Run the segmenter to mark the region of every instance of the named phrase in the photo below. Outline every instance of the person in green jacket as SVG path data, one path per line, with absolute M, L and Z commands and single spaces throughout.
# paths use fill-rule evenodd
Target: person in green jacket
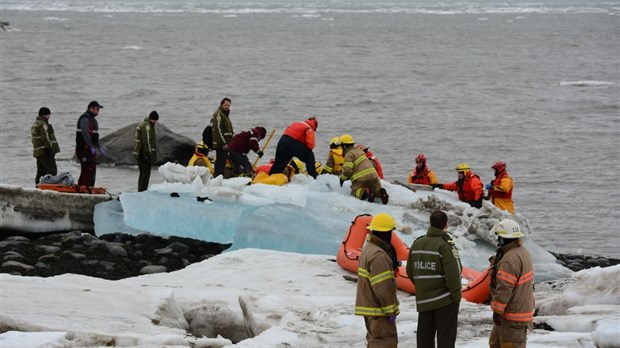
M 139 168 L 138 193 L 147 190 L 150 178 L 151 170 L 151 165 L 157 164 L 157 141 L 155 127 L 159 119 L 158 111 L 152 111 L 137 127 L 135 133 L 135 140 L 133 152 L 134 159 L 136 158 Z
M 57 175 L 57 168 L 55 158 L 55 154 L 61 151 L 56 139 L 53 127 L 49 122 L 51 115 L 50 109 L 46 107 L 41 107 L 39 111 L 38 116 L 31 127 L 31 139 L 33 146 L 33 155 L 36 159 L 37 171 L 35 179 L 35 184 L 38 185 L 42 176 L 48 174 Z
M 231 103 L 231 99 L 226 97 L 221 100 L 220 105 L 216 111 L 215 111 L 211 120 L 212 131 L 213 147 L 216 152 L 214 167 L 214 172 L 213 176 L 216 177 L 220 175 L 224 175 L 224 170 L 229 157 L 228 144 L 231 141 L 234 134 L 233 127 L 229 117 Z
M 458 251 L 452 239 L 447 233 L 447 215 L 441 211 L 434 211 L 430 217 L 430 226 L 426 234 L 416 239 L 411 247 L 406 267 L 407 273 L 416 288 L 416 303 L 418 312 L 417 347 L 435 347 L 435 335 L 437 338 L 437 348 L 454 348 L 456 339 L 458 314 L 461 297 L 461 275 L 462 267 Z

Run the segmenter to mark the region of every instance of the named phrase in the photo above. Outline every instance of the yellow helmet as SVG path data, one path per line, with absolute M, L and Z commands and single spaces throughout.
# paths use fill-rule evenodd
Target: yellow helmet
M 490 232 L 496 235 L 505 239 L 516 239 L 524 237 L 525 235 L 521 230 L 517 222 L 511 219 L 504 219 L 496 224 Z
M 315 169 L 317 173 L 318 174 L 322 174 L 323 171 L 323 167 L 320 161 L 316 161 L 315 164 Z
M 348 134 L 345 134 L 340 137 L 340 143 L 343 145 L 354 145 L 355 143 L 355 142 L 352 136 Z
M 390 232 L 395 229 L 395 222 L 392 216 L 386 213 L 379 213 L 373 217 L 367 229 L 371 231 L 378 232 Z
M 329 145 L 330 147 L 335 146 L 340 146 L 341 144 L 340 137 L 336 136 L 337 137 L 334 137 L 330 140 Z
M 458 165 L 455 170 L 458 172 L 462 172 L 464 173 L 470 170 L 470 168 L 468 164 L 466 163 L 462 163 Z

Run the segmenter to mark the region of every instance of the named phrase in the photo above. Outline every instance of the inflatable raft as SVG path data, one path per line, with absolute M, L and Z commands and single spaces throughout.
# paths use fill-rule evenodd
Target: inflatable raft
M 359 257 L 368 233 L 367 227 L 373 217 L 369 215 L 360 215 L 355 218 L 350 228 L 341 245 L 337 255 L 337 263 L 343 268 L 349 271 L 357 274 Z M 462 289 L 462 297 L 470 302 L 479 303 L 484 303 L 490 296 L 490 280 L 488 268 L 481 272 L 475 270 L 467 267 L 463 267 L 462 274 L 462 281 L 464 285 Z M 406 264 L 409 253 L 409 248 L 396 234 L 392 234 L 392 245 L 397 253 L 397 258 L 402 264 L 395 273 L 395 277 L 397 288 L 415 295 L 415 287 L 408 277 L 406 271 Z

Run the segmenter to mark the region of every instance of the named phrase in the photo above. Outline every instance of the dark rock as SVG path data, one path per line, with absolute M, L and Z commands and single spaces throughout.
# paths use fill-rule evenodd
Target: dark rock
M 549 331 L 555 331 L 555 329 L 545 322 L 534 322 L 534 329 L 537 329 Z
M 556 262 L 573 271 L 579 271 L 585 269 L 596 267 L 607 267 L 615 265 L 620 264 L 620 259 L 611 258 L 594 256 L 561 254 L 553 252 L 549 252 L 557 259 Z
M 145 269 L 169 272 L 181 269 L 192 263 L 200 261 L 220 253 L 231 245 L 212 243 L 187 238 L 173 237 L 165 238 L 158 236 L 146 234 L 135 236 L 118 233 L 105 235 L 98 238 L 92 235 L 76 231 L 66 233 L 45 235 L 33 240 L 17 238 L 0 242 L 0 256 L 2 254 L 7 267 L 0 267 L 0 272 L 32 276 L 48 277 L 66 273 L 80 274 L 114 280 L 141 275 L 144 267 L 155 266 Z
M 113 132 L 100 139 L 100 144 L 105 150 L 105 156 L 97 156 L 98 161 L 105 164 L 124 165 L 135 165 L 136 161 L 132 154 L 135 139 L 133 134 L 139 122 L 136 122 Z M 195 140 L 173 132 L 162 123 L 158 123 L 156 126 L 157 139 L 158 165 L 168 162 L 178 163 L 186 165 L 193 154 L 196 143 Z

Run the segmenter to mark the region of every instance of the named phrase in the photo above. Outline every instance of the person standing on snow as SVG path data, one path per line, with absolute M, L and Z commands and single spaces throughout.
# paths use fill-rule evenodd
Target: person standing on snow
M 426 234 L 416 239 L 411 247 L 406 267 L 407 275 L 416 287 L 416 305 L 418 313 L 417 342 L 417 347 L 435 347 L 435 335 L 437 338 L 437 348 L 455 348 L 459 307 L 461 299 L 461 275 L 462 267 L 458 251 L 453 241 L 446 231 L 448 219 L 446 214 L 441 211 L 434 211 L 430 217 L 430 226 Z
M 265 138 L 266 130 L 264 127 L 258 126 L 248 131 L 242 131 L 234 136 L 228 145 L 231 160 L 233 177 L 241 174 L 251 178 L 253 170 L 252 166 L 249 161 L 247 155 L 250 150 L 254 151 L 260 159 L 264 155 L 259 146 L 259 141 Z
M 138 164 L 139 169 L 138 192 L 147 191 L 151 173 L 151 165 L 155 165 L 157 162 L 157 140 L 155 126 L 159 119 L 158 111 L 152 111 L 137 127 L 134 135 L 135 139 L 133 153 L 132 153 Z
M 399 303 L 396 292 L 397 288 L 393 270 L 399 266 L 396 257 L 396 253 L 392 246 L 391 241 L 392 232 L 395 228 L 395 223 L 393 217 L 386 213 L 379 213 L 373 217 L 367 229 L 370 230 L 360 256 L 359 263 L 357 288 L 354 314 L 363 316 L 367 332 L 366 339 L 369 347 L 396 347 L 398 343 L 398 337 L 396 325 L 396 318 L 399 313 Z
M 335 137 L 330 140 L 329 145 L 330 151 L 327 158 L 326 163 L 323 169 L 324 173 L 332 174 L 340 176 L 342 172 L 342 166 L 344 162 L 343 153 L 340 141 L 340 137 Z
M 97 149 L 100 155 L 104 155 L 104 150 L 100 146 L 99 142 L 98 123 L 96 118 L 103 107 L 96 101 L 92 101 L 88 104 L 87 111 L 78 118 L 76 134 L 76 156 L 80 162 L 81 168 L 80 176 L 78 180 L 78 185 L 91 186 L 95 186 L 96 174 Z
M 351 135 L 346 134 L 340 137 L 341 144 L 343 148 L 344 158 L 343 170 L 340 179 L 340 187 L 347 180 L 351 179 L 351 194 L 357 198 L 363 200 L 367 200 L 372 203 L 376 197 L 380 197 L 383 204 L 387 204 L 390 199 L 385 189 L 381 187 L 381 183 L 377 172 L 364 152 L 361 148 L 355 146 L 355 142 Z
M 427 185 L 438 184 L 438 180 L 436 175 L 432 169 L 427 166 L 427 157 L 423 154 L 419 154 L 415 159 L 416 163 L 416 167 L 413 169 L 408 178 L 408 182 L 412 184 L 418 184 Z
M 216 152 L 216 156 L 214 166 L 214 178 L 220 175 L 224 175 L 224 170 L 229 156 L 227 143 L 228 145 L 234 134 L 232 124 L 229 117 L 230 111 L 231 99 L 226 97 L 222 99 L 218 108 L 214 113 L 211 120 L 213 145 L 213 148 Z
M 486 185 L 489 199 L 498 208 L 509 212 L 514 216 L 514 204 L 512 199 L 513 181 L 506 171 L 506 164 L 502 160 L 493 164 L 491 168 L 495 170 L 495 179 L 491 181 L 491 183 Z
M 457 192 L 460 200 L 467 203 L 473 207 L 477 208 L 481 208 L 484 194 L 483 185 L 478 175 L 471 172 L 469 165 L 465 163 L 462 163 L 457 166 L 456 170 L 458 174 L 458 180 L 452 183 L 440 184 L 430 184 L 434 188 L 439 188 Z
M 46 107 L 41 107 L 38 113 L 38 116 L 31 127 L 31 139 L 33 147 L 33 155 L 36 159 L 37 171 L 35 179 L 35 184 L 38 185 L 42 176 L 48 174 L 57 175 L 57 168 L 55 158 L 55 154 L 61 151 L 56 139 L 53 127 L 49 122 L 51 115 L 50 109 Z
M 533 330 L 533 322 L 535 298 L 533 292 L 534 271 L 532 259 L 529 253 L 523 245 L 521 238 L 525 236 L 516 222 L 510 219 L 503 219 L 492 228 L 491 232 L 498 236 L 498 247 L 496 255 L 491 258 L 491 308 L 493 312 L 493 326 L 489 340 L 489 348 L 511 347 L 518 348 L 526 348 L 527 330 Z
M 295 122 L 288 126 L 285 130 L 277 145 L 274 163 L 269 173 L 270 175 L 283 172 L 293 157 L 296 157 L 305 163 L 307 174 L 316 179 L 317 175 L 315 167 L 315 157 L 313 151 L 315 144 L 315 133 L 318 127 L 318 121 L 314 115 L 302 122 Z

